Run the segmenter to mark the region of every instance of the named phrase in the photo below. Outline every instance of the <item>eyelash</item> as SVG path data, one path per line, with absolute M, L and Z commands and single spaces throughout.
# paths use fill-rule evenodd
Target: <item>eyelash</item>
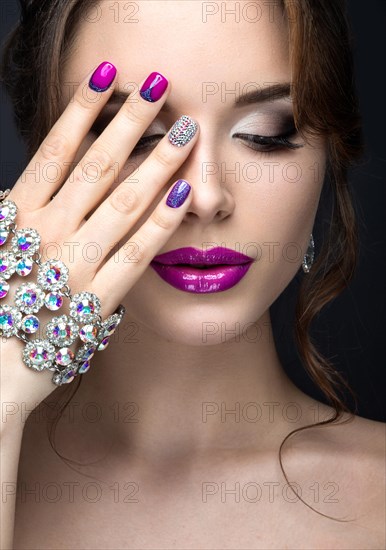
M 155 135 L 147 136 L 140 139 L 130 155 L 135 156 L 141 154 L 153 145 L 157 143 L 160 139 L 164 137 L 164 134 L 157 134 Z M 105 128 L 100 127 L 96 125 L 90 128 L 90 132 L 97 136 L 101 134 Z
M 275 136 L 263 136 L 251 134 L 245 134 L 237 133 L 232 136 L 237 137 L 243 136 L 243 141 L 251 142 L 254 146 L 246 145 L 251 149 L 258 152 L 269 153 L 276 150 L 284 149 L 288 149 L 292 150 L 303 147 L 303 145 L 294 143 L 287 138 L 294 136 L 297 132 L 296 128 L 294 127 L 287 132 L 283 134 Z
M 245 145 L 249 148 L 257 152 L 269 153 L 279 149 L 289 149 L 291 150 L 303 147 L 303 144 L 296 144 L 290 141 L 288 138 L 296 134 L 297 130 L 293 127 L 292 129 L 284 134 L 273 136 L 263 136 L 252 134 L 247 134 L 237 133 L 232 136 L 235 137 L 242 138 L 242 141 L 251 143 L 254 145 Z M 131 156 L 136 156 L 142 154 L 154 144 L 155 146 L 164 136 L 164 134 L 156 134 L 141 138 L 132 152 Z M 93 127 L 90 131 L 98 136 L 102 132 Z

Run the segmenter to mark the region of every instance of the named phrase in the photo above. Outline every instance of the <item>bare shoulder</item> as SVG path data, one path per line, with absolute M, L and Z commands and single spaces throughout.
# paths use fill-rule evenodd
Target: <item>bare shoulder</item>
M 327 449 L 334 452 L 334 457 L 341 456 L 344 462 L 349 458 L 350 466 L 349 471 L 351 470 L 365 479 L 375 478 L 385 480 L 386 431 L 386 424 L 382 422 L 355 415 L 344 413 L 339 420 L 335 423 L 328 425 L 328 431 L 324 432 L 323 442 L 328 442 Z M 327 419 L 335 411 L 330 407 L 324 406 L 325 414 L 322 419 Z M 321 430 L 323 433 L 323 426 Z
M 362 525 L 371 532 L 374 537 L 374 541 L 379 541 L 379 549 L 384 547 L 386 536 L 386 498 L 385 494 L 386 474 L 385 469 L 386 447 L 386 423 L 355 416 L 352 423 L 347 425 L 347 431 L 343 440 L 351 456 L 349 471 L 349 479 L 353 488 L 355 488 L 355 494 L 350 495 L 357 504 L 357 509 L 359 513 L 358 523 Z
M 371 471 L 375 475 L 379 475 L 384 477 L 385 473 L 386 435 L 386 424 L 382 422 L 355 415 L 349 415 L 345 414 L 341 419 L 346 422 L 337 425 L 338 429 L 336 433 L 338 446 L 343 451 L 350 452 L 354 463 L 359 469 L 365 466 L 372 466 Z M 357 462 L 353 459 L 357 458 Z M 366 473 L 370 474 L 370 470 Z
M 353 460 L 356 456 L 358 459 L 370 461 L 380 474 L 384 474 L 384 468 L 386 449 L 386 424 L 382 422 L 366 418 L 353 414 L 343 413 L 339 420 L 325 426 L 319 427 L 315 432 L 315 443 L 319 445 L 327 444 L 325 449 L 334 450 L 344 457 L 348 452 Z M 332 417 L 335 412 L 333 408 L 312 399 L 308 408 L 318 411 L 317 415 L 313 417 L 313 422 L 322 421 L 326 420 Z
M 344 516 L 347 511 L 349 517 L 355 518 L 354 525 L 362 532 L 366 532 L 372 548 L 384 548 L 386 534 L 385 530 L 386 504 L 385 492 L 386 474 L 385 469 L 386 447 L 386 423 L 344 413 L 340 420 L 336 423 L 316 428 L 311 439 L 312 455 L 319 466 L 319 471 L 323 471 L 322 475 L 337 480 L 342 506 L 340 510 Z M 323 419 L 330 417 L 334 411 L 332 408 L 322 405 Z
M 373 495 L 381 497 L 384 505 L 385 469 L 386 447 L 386 424 L 381 422 L 357 416 L 354 416 L 352 423 L 347 425 L 347 429 L 344 442 L 349 450 L 352 449 L 353 470 L 363 482 L 363 489 L 371 490 Z

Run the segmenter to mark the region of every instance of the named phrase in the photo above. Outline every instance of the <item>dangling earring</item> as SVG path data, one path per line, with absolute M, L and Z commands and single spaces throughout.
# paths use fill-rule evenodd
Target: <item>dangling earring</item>
M 302 267 L 304 272 L 307 273 L 309 272 L 313 263 L 314 259 L 314 242 L 312 233 L 311 232 L 309 244 L 306 253 L 304 256 L 302 263 Z

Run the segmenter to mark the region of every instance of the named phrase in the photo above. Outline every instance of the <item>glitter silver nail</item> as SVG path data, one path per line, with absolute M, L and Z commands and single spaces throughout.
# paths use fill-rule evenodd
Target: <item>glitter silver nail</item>
M 196 122 L 190 117 L 186 115 L 183 115 L 175 122 L 170 131 L 168 136 L 171 143 L 176 146 L 180 147 L 185 145 L 193 138 L 197 131 L 198 126 Z

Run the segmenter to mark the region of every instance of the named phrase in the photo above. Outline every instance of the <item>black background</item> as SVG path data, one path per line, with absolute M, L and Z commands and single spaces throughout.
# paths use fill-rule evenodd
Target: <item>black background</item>
M 314 324 L 313 334 L 320 348 L 334 363 L 344 375 L 357 395 L 359 403 L 357 414 L 367 418 L 386 421 L 385 401 L 386 363 L 384 356 L 385 328 L 385 201 L 385 134 L 386 130 L 385 107 L 385 70 L 384 53 L 386 49 L 386 0 L 369 0 L 365 3 L 358 0 L 349 0 L 348 7 L 354 43 L 354 55 L 357 85 L 361 106 L 366 144 L 366 152 L 360 164 L 350 172 L 355 204 L 360 230 L 360 253 L 359 264 L 354 280 L 346 290 L 326 308 Z M 297 284 L 294 280 L 272 307 L 275 339 L 284 366 L 289 375 L 302 390 L 316 398 L 324 401 L 323 397 L 305 373 L 299 362 L 291 337 L 291 317 Z M 1 88 L 0 105 L 1 124 L 0 169 L 0 189 L 11 187 L 26 167 L 25 148 L 18 136 L 12 118 L 12 110 L 3 88 Z M 18 14 L 18 4 L 16 0 L 0 0 L 1 41 L 17 20 Z

